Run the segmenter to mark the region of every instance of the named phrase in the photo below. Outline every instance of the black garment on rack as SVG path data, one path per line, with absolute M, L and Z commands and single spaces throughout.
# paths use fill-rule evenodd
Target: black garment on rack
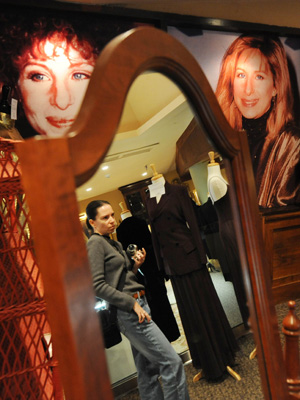
M 146 295 L 149 306 L 151 310 L 151 315 L 153 320 L 160 328 L 170 342 L 174 341 L 179 338 L 180 332 L 174 315 L 168 298 L 165 283 L 165 276 L 158 268 L 152 244 L 151 234 L 145 220 L 132 216 L 123 220 L 116 230 L 118 240 L 122 243 L 123 248 L 126 250 L 129 244 L 136 244 L 139 249 L 145 248 L 146 252 L 146 258 L 140 269 L 142 273 L 137 273 L 137 278 L 145 287 Z
M 234 364 L 235 351 L 238 347 L 231 328 L 206 267 L 206 255 L 193 206 L 185 186 L 173 185 L 166 182 L 165 187 L 165 193 L 157 204 L 156 198 L 147 198 L 147 207 L 151 224 L 152 236 L 155 252 L 159 267 L 169 275 L 171 280 L 179 311 L 189 348 L 194 367 L 203 369 L 207 379 L 219 379 L 226 371 L 226 367 Z
M 216 259 L 219 261 L 224 278 L 227 281 L 233 281 L 230 272 L 230 261 L 228 258 L 219 234 L 219 222 L 217 213 L 215 208 L 210 198 L 208 198 L 207 202 L 199 206 L 195 204 L 195 208 L 199 227 L 207 247 L 207 254 L 210 259 Z
M 219 231 L 223 246 L 226 251 L 226 255 L 229 261 L 228 265 L 230 266 L 230 275 L 234 288 L 244 325 L 248 328 L 249 311 L 247 305 L 247 301 L 243 279 L 238 249 L 230 203 L 229 192 L 228 192 L 220 199 L 214 202 L 214 206 L 218 215 L 219 223 Z

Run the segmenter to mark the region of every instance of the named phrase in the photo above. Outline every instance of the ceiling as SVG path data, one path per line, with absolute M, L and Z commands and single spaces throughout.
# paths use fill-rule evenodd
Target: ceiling
M 96 5 L 101 5 L 116 6 L 134 9 L 151 11 L 164 12 L 185 15 L 189 15 L 217 19 L 225 19 L 235 21 L 240 21 L 282 26 L 289 27 L 300 28 L 300 0 L 116 0 L 55 0 L 59 2 Z
M 128 94 L 118 131 L 110 148 L 102 164 L 94 176 L 77 190 L 77 197 L 79 201 L 115 190 L 119 187 L 148 178 L 153 176 L 153 171 L 149 164 L 153 164 L 158 172 L 164 174 L 175 169 L 176 142 L 190 123 L 193 117 L 191 110 L 184 96 L 175 84 L 159 73 L 146 73 L 139 76 L 133 84 Z M 105 166 L 109 169 L 101 170 Z

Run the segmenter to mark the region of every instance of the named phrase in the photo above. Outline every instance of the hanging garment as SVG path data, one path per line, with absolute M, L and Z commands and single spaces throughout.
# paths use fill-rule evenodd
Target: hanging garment
M 122 243 L 124 249 L 126 250 L 129 244 L 136 244 L 139 249 L 145 248 L 146 252 L 146 259 L 140 269 L 141 273 L 137 272 L 137 278 L 145 287 L 146 295 L 151 311 L 152 318 L 163 332 L 170 342 L 174 341 L 179 338 L 180 334 L 178 326 L 169 301 L 165 284 L 165 276 L 162 271 L 159 271 L 156 260 L 152 244 L 151 234 L 148 228 L 146 221 L 136 217 L 132 216 L 123 220 L 116 230 L 118 240 Z
M 206 245 L 207 249 L 207 254 L 209 259 L 217 259 L 220 264 L 225 281 L 231 281 L 229 260 L 226 255 L 226 251 L 223 246 L 220 236 L 219 231 L 219 227 L 218 216 L 213 204 L 210 198 L 208 198 L 207 202 L 199 206 L 193 203 L 195 209 L 200 231 L 202 235 L 203 240 Z
M 226 366 L 234 365 L 234 356 L 237 345 L 233 333 L 214 287 L 206 266 L 206 255 L 193 206 L 185 186 L 173 185 L 166 182 L 165 187 L 165 193 L 157 204 L 156 198 L 147 197 L 147 207 L 151 225 L 152 236 L 155 252 L 159 267 L 170 277 L 194 367 L 203 369 L 207 379 L 219 379 L 226 370 Z
M 241 314 L 245 327 L 248 328 L 249 311 L 247 305 L 247 301 L 243 279 L 236 238 L 230 204 L 229 191 L 222 198 L 214 202 L 214 206 L 218 215 L 219 223 L 219 232 L 224 249 L 226 249 L 226 256 L 228 260 L 227 264 L 229 267 L 230 279 L 233 283 L 234 289 Z

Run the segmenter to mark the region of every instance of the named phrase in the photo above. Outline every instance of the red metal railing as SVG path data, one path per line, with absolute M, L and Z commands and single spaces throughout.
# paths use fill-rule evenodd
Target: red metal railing
M 27 399 L 32 400 L 57 400 L 63 398 L 62 392 L 59 384 L 57 363 L 49 352 L 52 346 L 51 341 L 43 340 L 45 334 L 50 334 L 50 327 L 47 319 L 42 280 L 36 260 L 30 229 L 29 212 L 20 179 L 20 167 L 14 151 L 14 143 L 8 140 L 0 139 L 0 298 L 0 399 L 7 400 Z

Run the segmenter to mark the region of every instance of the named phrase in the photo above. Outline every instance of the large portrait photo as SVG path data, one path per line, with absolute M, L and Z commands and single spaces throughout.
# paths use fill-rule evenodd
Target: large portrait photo
M 232 128 L 239 131 L 246 131 L 251 156 L 259 206 L 269 208 L 300 204 L 300 139 L 299 126 L 300 38 L 277 37 L 272 34 L 229 33 L 190 29 L 181 29 L 170 26 L 167 31 L 179 40 L 188 48 L 198 61 L 210 83 L 225 116 Z
M 270 33 L 260 34 L 238 33 L 190 28 L 186 29 L 170 26 L 166 30 L 182 43 L 197 59 L 215 94 L 222 110 L 231 127 L 246 133 L 251 156 L 259 207 L 270 208 L 300 204 L 300 135 L 299 131 L 300 55 L 300 37 L 280 37 Z M 136 26 L 133 21 L 117 18 L 101 18 L 96 14 L 83 14 L 74 12 L 41 10 L 22 13 L 11 8 L 0 14 L 0 80 L 2 104 L 6 101 L 15 106 L 12 139 L 24 139 L 38 135 L 52 137 L 63 137 L 72 125 L 78 113 L 98 56 L 106 44 L 116 36 Z M 4 119 L 0 120 L 1 136 L 5 135 L 7 127 L 12 126 Z
M 102 49 L 111 39 L 133 27 L 134 25 L 119 19 L 101 18 L 96 14 L 88 14 L 42 10 L 33 10 L 29 13 L 28 9 L 23 12 L 12 10 L 8 10 L 0 14 L 0 82 L 2 89 L 2 98 L 10 103 L 12 99 L 18 104 L 14 125 L 21 138 L 26 138 L 37 135 L 52 137 L 62 137 L 73 123 L 79 110 L 97 59 Z

